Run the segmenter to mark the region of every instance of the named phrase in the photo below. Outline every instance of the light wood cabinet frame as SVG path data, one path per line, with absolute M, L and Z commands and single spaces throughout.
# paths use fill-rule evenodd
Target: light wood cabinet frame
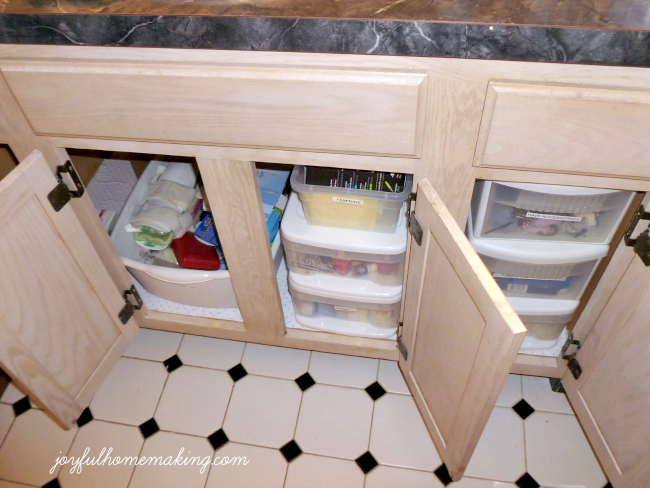
M 476 178 L 645 191 L 650 191 L 650 176 L 645 173 L 574 169 L 563 167 L 528 167 L 475 164 L 481 160 L 482 141 L 489 132 L 482 124 L 490 109 L 486 102 L 495 83 L 581 87 L 600 93 L 633 94 L 636 101 L 650 89 L 650 70 L 633 68 L 557 65 L 475 60 L 338 55 L 120 48 L 22 46 L 0 46 L 0 143 L 8 143 L 18 158 L 25 159 L 35 148 L 41 151 L 52 169 L 67 159 L 65 148 L 92 149 L 188 156 L 196 158 L 206 181 L 206 190 L 213 201 L 234 203 L 220 217 L 218 225 L 229 229 L 224 243 L 231 267 L 233 283 L 245 323 L 176 315 L 144 310 L 135 315 L 140 326 L 267 344 L 396 360 L 399 355 L 394 341 L 337 336 L 318 332 L 285 329 L 254 174 L 254 161 L 329 166 L 412 173 L 439 208 L 445 207 L 444 228 L 464 227 Z M 307 143 L 301 147 L 267 144 L 263 147 L 222 143 L 219 139 L 172 140 L 102 138 L 96 133 L 45 129 L 36 101 L 46 105 L 49 97 L 57 97 L 56 84 L 43 86 L 38 97 L 16 84 L 34 66 L 48 66 L 51 71 L 73 64 L 82 71 L 88 66 L 96 73 L 116 67 L 131 72 L 144 69 L 211 71 L 279 73 L 288 70 L 294 73 L 356 72 L 364 79 L 387 80 L 397 72 L 402 80 L 417 80 L 415 91 L 408 89 L 404 104 L 417 92 L 417 109 L 410 108 L 407 116 L 416 121 L 393 146 L 401 150 L 381 149 L 372 155 L 367 146 L 331 148 Z M 483 387 L 474 372 L 468 376 L 468 387 L 480 404 L 466 400 L 459 410 L 471 426 L 459 434 L 448 412 L 433 413 L 429 428 L 442 434 L 436 444 L 454 477 L 460 477 L 507 372 L 559 377 L 566 373 L 566 362 L 560 358 L 516 354 L 522 331 L 494 289 L 498 312 L 489 311 L 489 304 L 480 305 L 486 317 L 501 314 L 500 326 L 492 327 L 498 352 L 495 364 L 485 370 L 492 387 Z M 630 250 L 619 246 L 573 331 L 580 340 L 588 340 L 594 324 L 603 323 L 601 316 L 629 273 L 641 273 L 625 264 Z M 87 195 L 69 204 L 119 291 L 130 286 L 130 277 L 105 232 Z M 413 363 L 402 359 L 401 364 L 425 419 L 431 412 L 426 403 L 426 379 L 413 372 Z M 408 281 L 416 279 L 425 262 L 417 254 L 408 257 L 407 296 L 414 288 Z M 403 312 L 405 341 L 418 335 L 411 319 L 415 309 L 406 305 Z M 457 230 L 452 241 L 462 249 L 462 258 L 480 268 Z M 242 191 L 222 190 L 224 181 L 237 181 Z M 243 242 L 250 242 L 250 253 L 237 252 Z M 487 342 L 476 355 L 486 362 Z M 44 110 L 50 129 L 56 115 Z M 246 286 L 250 279 L 257 280 L 258 287 Z M 412 351 L 425 344 L 411 342 Z M 381 139 L 381 134 L 372 134 L 372 140 Z M 403 95 L 391 91 L 397 101 Z
M 464 225 L 475 178 L 576 185 L 644 191 L 650 190 L 650 179 L 638 179 L 479 167 L 473 166 L 486 99 L 494 80 L 516 79 L 517 83 L 541 83 L 625 89 L 638 92 L 650 87 L 649 70 L 629 68 L 553 65 L 491 61 L 272 53 L 253 53 L 193 50 L 180 52 L 172 49 L 130 49 L 82 47 L 0 46 L 0 69 L 4 73 L 0 85 L 0 107 L 5 118 L 0 118 L 0 142 L 8 142 L 19 158 L 25 157 L 31 149 L 39 148 L 55 166 L 68 158 L 63 147 L 189 156 L 201 161 L 239 161 L 243 167 L 253 161 L 332 166 L 414 173 L 416 182 L 425 177 L 432 183 L 459 225 Z M 86 64 L 96 72 L 116 70 L 134 72 L 141 66 L 151 71 L 154 65 L 169 70 L 190 68 L 195 71 L 212 66 L 235 73 L 238 68 L 246 72 L 263 67 L 266 71 L 288 69 L 369 72 L 416 73 L 422 80 L 420 107 L 417 116 L 422 132 L 422 151 L 417 158 L 377 156 L 355 153 L 334 153 L 264 148 L 204 145 L 62 136 L 39 136 L 24 115 L 5 79 L 36 65 L 39 70 L 54 71 L 58 62 L 84 73 Z M 130 279 L 87 197 L 72 204 L 112 275 L 114 281 L 125 289 Z M 280 310 L 274 307 L 272 325 L 255 326 L 255 313 L 244 313 L 245 324 L 221 321 L 199 320 L 191 326 L 195 332 L 216 337 L 253 333 L 275 341 L 271 336 L 285 333 Z M 305 330 L 320 345 L 331 342 L 332 351 L 397 359 L 397 352 L 384 341 L 368 339 L 360 350 L 348 340 Z M 566 363 L 561 359 L 519 354 L 512 368 L 513 372 L 560 377 Z M 180 318 L 161 318 L 160 314 L 144 310 L 137 316 L 141 324 L 158 327 L 178 321 L 180 329 L 184 327 Z M 277 289 L 268 274 L 268 262 L 265 258 L 263 266 L 267 273 L 264 279 L 271 294 L 262 301 L 272 303 Z M 235 284 L 245 308 L 256 301 L 244 285 Z M 250 261 L 239 270 L 236 262 L 234 274 L 244 276 L 257 265 Z M 55 89 L 44 86 L 42 95 L 56 97 Z M 256 244 L 264 243 L 264 233 L 258 230 L 250 235 L 257 235 Z M 251 200 L 241 199 L 248 206 Z

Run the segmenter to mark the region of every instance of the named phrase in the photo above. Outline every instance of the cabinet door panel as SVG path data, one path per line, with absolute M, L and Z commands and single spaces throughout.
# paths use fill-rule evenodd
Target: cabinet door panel
M 105 376 L 126 347 L 137 330 L 134 319 L 123 325 L 118 317 L 124 301 L 69 205 L 55 212 L 46 196 L 58 184 L 41 153 L 35 151 L 0 183 L 0 267 L 2 275 L 0 286 L 0 365 L 26 392 L 64 427 L 71 426 L 89 402 Z
M 561 380 L 574 409 L 609 479 L 615 488 L 636 488 L 647 485 L 650 474 L 650 423 L 647 416 L 650 411 L 650 360 L 648 354 L 650 350 L 650 270 L 633 252 L 631 248 L 622 248 L 627 255 L 629 264 L 619 283 L 592 328 L 577 356 L 584 373 L 576 380 L 569 370 Z
M 526 333 L 526 329 L 457 224 L 427 180 L 418 182 L 416 216 L 423 231 L 422 245 L 417 245 L 412 238 L 404 312 L 403 340 L 409 353 L 407 359 L 400 355 L 400 365 L 440 455 L 453 479 L 457 480 L 462 476 L 504 384 Z
M 360 153 L 415 157 L 421 153 L 426 82 L 425 74 L 324 69 L 217 67 L 182 67 L 131 65 L 5 62 L 1 70 L 36 134 L 64 136 L 249 147 L 262 147 L 345 153 Z
M 491 82 L 489 86 L 477 146 L 475 165 L 491 167 L 601 175 L 625 176 L 638 178 L 650 176 L 650 140 L 647 136 L 647 128 L 650 123 L 650 92 L 573 86 L 562 86 Z

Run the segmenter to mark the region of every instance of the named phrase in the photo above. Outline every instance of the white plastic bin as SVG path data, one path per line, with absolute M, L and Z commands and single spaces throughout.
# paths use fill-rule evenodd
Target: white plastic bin
M 412 175 L 406 175 L 405 180 L 405 188 L 399 193 L 350 189 L 305 184 L 305 166 L 295 166 L 291 176 L 291 187 L 298 195 L 303 205 L 306 218 L 309 224 L 388 233 L 394 232 L 404 203 L 411 192 L 412 186 Z
M 392 233 L 382 233 L 318 226 L 307 223 L 302 205 L 296 194 L 292 193 L 283 217 L 281 228 L 282 241 L 284 246 L 287 265 L 290 271 L 297 274 L 346 276 L 361 280 L 369 280 L 379 284 L 394 285 L 401 285 L 403 280 L 404 263 L 406 254 L 407 232 L 405 221 L 406 204 L 404 202 L 396 230 Z
M 499 238 L 550 241 L 609 243 L 633 197 L 635 192 L 565 186 L 504 182 L 478 181 L 475 187 L 472 202 L 475 237 L 495 239 Z
M 295 319 L 302 327 L 345 335 L 378 338 L 390 338 L 396 333 L 401 306 L 402 286 L 393 287 L 378 285 L 370 281 L 326 275 L 306 275 L 289 272 L 289 289 L 294 303 Z
M 579 300 L 553 300 L 522 298 L 509 298 L 510 303 L 528 330 L 527 334 L 521 348 L 522 351 L 533 350 L 547 350 L 555 347 L 563 331 L 574 316 L 579 304 Z
M 601 258 L 607 255 L 609 247 L 605 244 L 581 244 L 575 243 L 514 240 L 501 240 L 476 238 L 472 226 L 472 213 L 468 221 L 468 234 L 471 243 L 506 296 L 511 297 L 544 298 L 570 300 L 579 299 L 597 266 Z
M 153 181 L 160 165 L 167 167 L 178 163 L 152 161 L 147 166 L 124 206 L 115 226 L 111 237 L 125 265 L 140 284 L 153 295 L 179 303 L 194 306 L 214 308 L 234 308 L 238 307 L 228 270 L 209 271 L 193 270 L 152 265 L 144 262 L 145 250 L 136 244 L 132 235 L 123 229 L 130 220 L 134 210 L 140 205 L 149 186 Z M 278 235 L 273 243 L 272 252 L 277 270 L 282 258 L 281 240 Z

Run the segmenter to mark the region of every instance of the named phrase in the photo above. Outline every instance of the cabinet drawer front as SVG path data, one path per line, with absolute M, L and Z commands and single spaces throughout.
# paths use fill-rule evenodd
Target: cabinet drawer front
M 489 84 L 485 108 L 481 124 L 474 166 L 483 166 L 646 178 L 650 177 L 650 139 L 647 134 L 650 123 L 650 92 L 595 88 L 555 86 L 493 82 Z
M 2 71 L 36 134 L 78 137 L 292 149 L 301 150 L 417 157 L 421 151 L 426 83 L 425 74 L 314 69 L 279 69 L 267 68 L 130 66 L 120 65 L 10 62 L 2 64 Z

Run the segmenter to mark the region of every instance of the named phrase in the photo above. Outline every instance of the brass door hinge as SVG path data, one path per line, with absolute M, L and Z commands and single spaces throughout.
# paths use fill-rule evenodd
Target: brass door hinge
M 407 209 L 406 213 L 407 221 L 407 226 L 409 231 L 416 243 L 420 246 L 422 242 L 423 231 L 419 223 L 415 214 L 415 211 L 411 209 L 412 205 L 412 202 L 416 201 L 417 193 L 412 193 L 408 195 L 407 205 Z
M 574 337 L 572 332 L 567 339 L 562 349 L 562 359 L 568 360 L 568 366 L 573 376 L 577 380 L 582 373 L 582 369 L 580 364 L 576 358 L 577 354 L 581 347 L 581 342 Z
M 633 239 L 632 236 L 640 220 L 650 220 L 650 213 L 645 210 L 643 205 L 640 205 L 625 233 L 624 240 L 626 245 L 634 248 L 635 252 L 641 259 L 646 266 L 650 266 L 650 225 Z
M 80 178 L 76 172 L 71 162 L 68 160 L 65 164 L 57 167 L 56 176 L 59 183 L 57 185 L 48 195 L 48 199 L 56 212 L 58 212 L 73 198 L 79 198 L 83 195 L 85 190 Z M 76 187 L 76 190 L 70 190 L 66 183 L 63 182 L 63 173 L 68 173 Z
M 124 291 L 123 295 L 125 303 L 125 306 L 121 310 L 118 315 L 118 317 L 123 324 L 126 324 L 130 318 L 134 315 L 135 310 L 139 310 L 143 307 L 143 302 L 137 290 L 133 284 L 129 289 Z M 133 302 L 129 297 L 130 294 L 135 302 Z
M 403 323 L 399 322 L 398 326 L 397 337 L 397 341 L 398 349 L 405 361 L 408 359 L 408 351 L 403 341 L 402 336 Z

